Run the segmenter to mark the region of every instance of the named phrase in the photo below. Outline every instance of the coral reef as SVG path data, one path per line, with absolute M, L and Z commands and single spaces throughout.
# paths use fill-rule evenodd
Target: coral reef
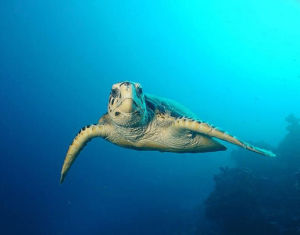
M 215 190 L 210 194 L 205 203 L 205 207 L 206 217 L 214 223 L 216 228 L 217 234 L 300 234 L 300 152 L 299 148 L 300 144 L 300 120 L 291 115 L 286 118 L 288 134 L 282 140 L 277 149 L 273 150 L 278 154 L 277 158 L 263 158 L 254 157 L 253 154 L 245 151 L 236 151 L 232 152 L 232 157 L 236 163 L 236 168 L 221 168 L 220 173 L 215 176 Z

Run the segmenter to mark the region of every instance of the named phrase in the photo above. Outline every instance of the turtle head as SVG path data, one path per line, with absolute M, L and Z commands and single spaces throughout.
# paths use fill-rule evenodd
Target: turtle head
M 146 121 L 146 117 L 147 113 L 144 95 L 141 85 L 133 82 L 125 81 L 126 82 L 117 83 L 112 86 L 112 88 L 109 99 L 108 108 L 108 113 L 113 122 L 121 126 L 137 126 L 142 124 Z

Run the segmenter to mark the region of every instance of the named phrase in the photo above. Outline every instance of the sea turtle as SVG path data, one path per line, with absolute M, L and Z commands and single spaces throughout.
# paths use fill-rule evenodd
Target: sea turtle
M 205 122 L 199 120 L 196 115 L 181 105 L 171 100 L 144 93 L 140 84 L 135 82 L 125 81 L 113 85 L 111 91 L 108 104 L 108 112 L 101 117 L 97 124 L 87 126 L 81 129 L 69 147 L 64 162 L 62 169 L 60 182 L 62 183 L 70 167 L 87 142 L 96 137 L 101 137 L 117 145 L 138 150 L 156 150 L 164 152 L 191 153 L 221 151 L 226 150 L 225 146 L 215 140 L 214 138 L 220 139 L 267 156 L 274 157 L 274 153 L 251 145 Z

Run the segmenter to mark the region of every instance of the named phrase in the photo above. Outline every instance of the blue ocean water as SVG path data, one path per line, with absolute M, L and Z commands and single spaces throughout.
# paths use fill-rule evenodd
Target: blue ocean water
M 230 218 L 233 225 L 238 214 L 232 209 L 237 201 L 233 200 L 225 208 L 234 214 L 222 216 L 218 211 L 213 216 L 207 198 L 223 194 L 218 185 L 228 185 L 230 191 L 238 186 L 229 182 L 238 182 L 236 171 L 224 170 L 220 173 L 219 167 L 247 167 L 258 178 L 268 171 L 268 178 L 285 174 L 287 168 L 277 170 L 275 162 L 267 162 L 261 173 L 256 169 L 260 163 L 243 161 L 246 150 L 237 151 L 238 147 L 225 143 L 229 150 L 225 152 L 194 154 L 183 154 L 136 151 L 119 147 L 98 138 L 90 142 L 72 167 L 64 184 L 59 185 L 60 171 L 68 146 L 80 128 L 96 122 L 106 112 L 109 94 L 112 84 L 126 80 L 140 82 L 145 92 L 173 99 L 188 107 L 202 119 L 214 124 L 252 143 L 262 143 L 278 153 L 283 167 L 287 164 L 283 155 L 288 152 L 290 156 L 296 156 L 289 166 L 294 166 L 293 171 L 296 175 L 300 167 L 299 154 L 293 151 L 300 141 L 297 121 L 290 121 L 291 128 L 287 129 L 286 117 L 292 113 L 295 118 L 300 117 L 300 2 L 296 0 L 196 1 L 81 1 L 33 1 L 1 0 L 0 5 L 0 99 L 1 110 L 0 127 L 0 234 L 240 234 L 248 228 L 236 225 L 239 232 L 229 229 L 228 222 L 217 218 Z M 283 210 L 261 215 L 265 224 L 274 226 L 273 234 L 300 234 L 300 202 L 295 201 L 295 213 L 285 214 Z M 256 222 L 251 220 L 261 233 L 266 235 L 270 230 L 262 230 Z M 291 195 L 297 198 L 298 189 L 291 185 Z M 265 208 L 263 204 L 256 203 L 259 211 Z M 274 189 L 261 193 L 270 196 Z M 252 158 L 263 159 L 258 155 L 252 154 Z M 292 225 L 287 226 L 285 221 L 293 221 Z M 220 183 L 220 177 L 229 180 Z M 240 185 L 248 185 L 248 180 Z

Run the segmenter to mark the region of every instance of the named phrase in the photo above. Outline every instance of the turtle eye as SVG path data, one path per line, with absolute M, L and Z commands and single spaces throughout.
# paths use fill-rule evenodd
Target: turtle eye
M 118 89 L 115 88 L 111 90 L 111 94 L 113 98 L 114 97 L 115 98 L 118 94 Z

